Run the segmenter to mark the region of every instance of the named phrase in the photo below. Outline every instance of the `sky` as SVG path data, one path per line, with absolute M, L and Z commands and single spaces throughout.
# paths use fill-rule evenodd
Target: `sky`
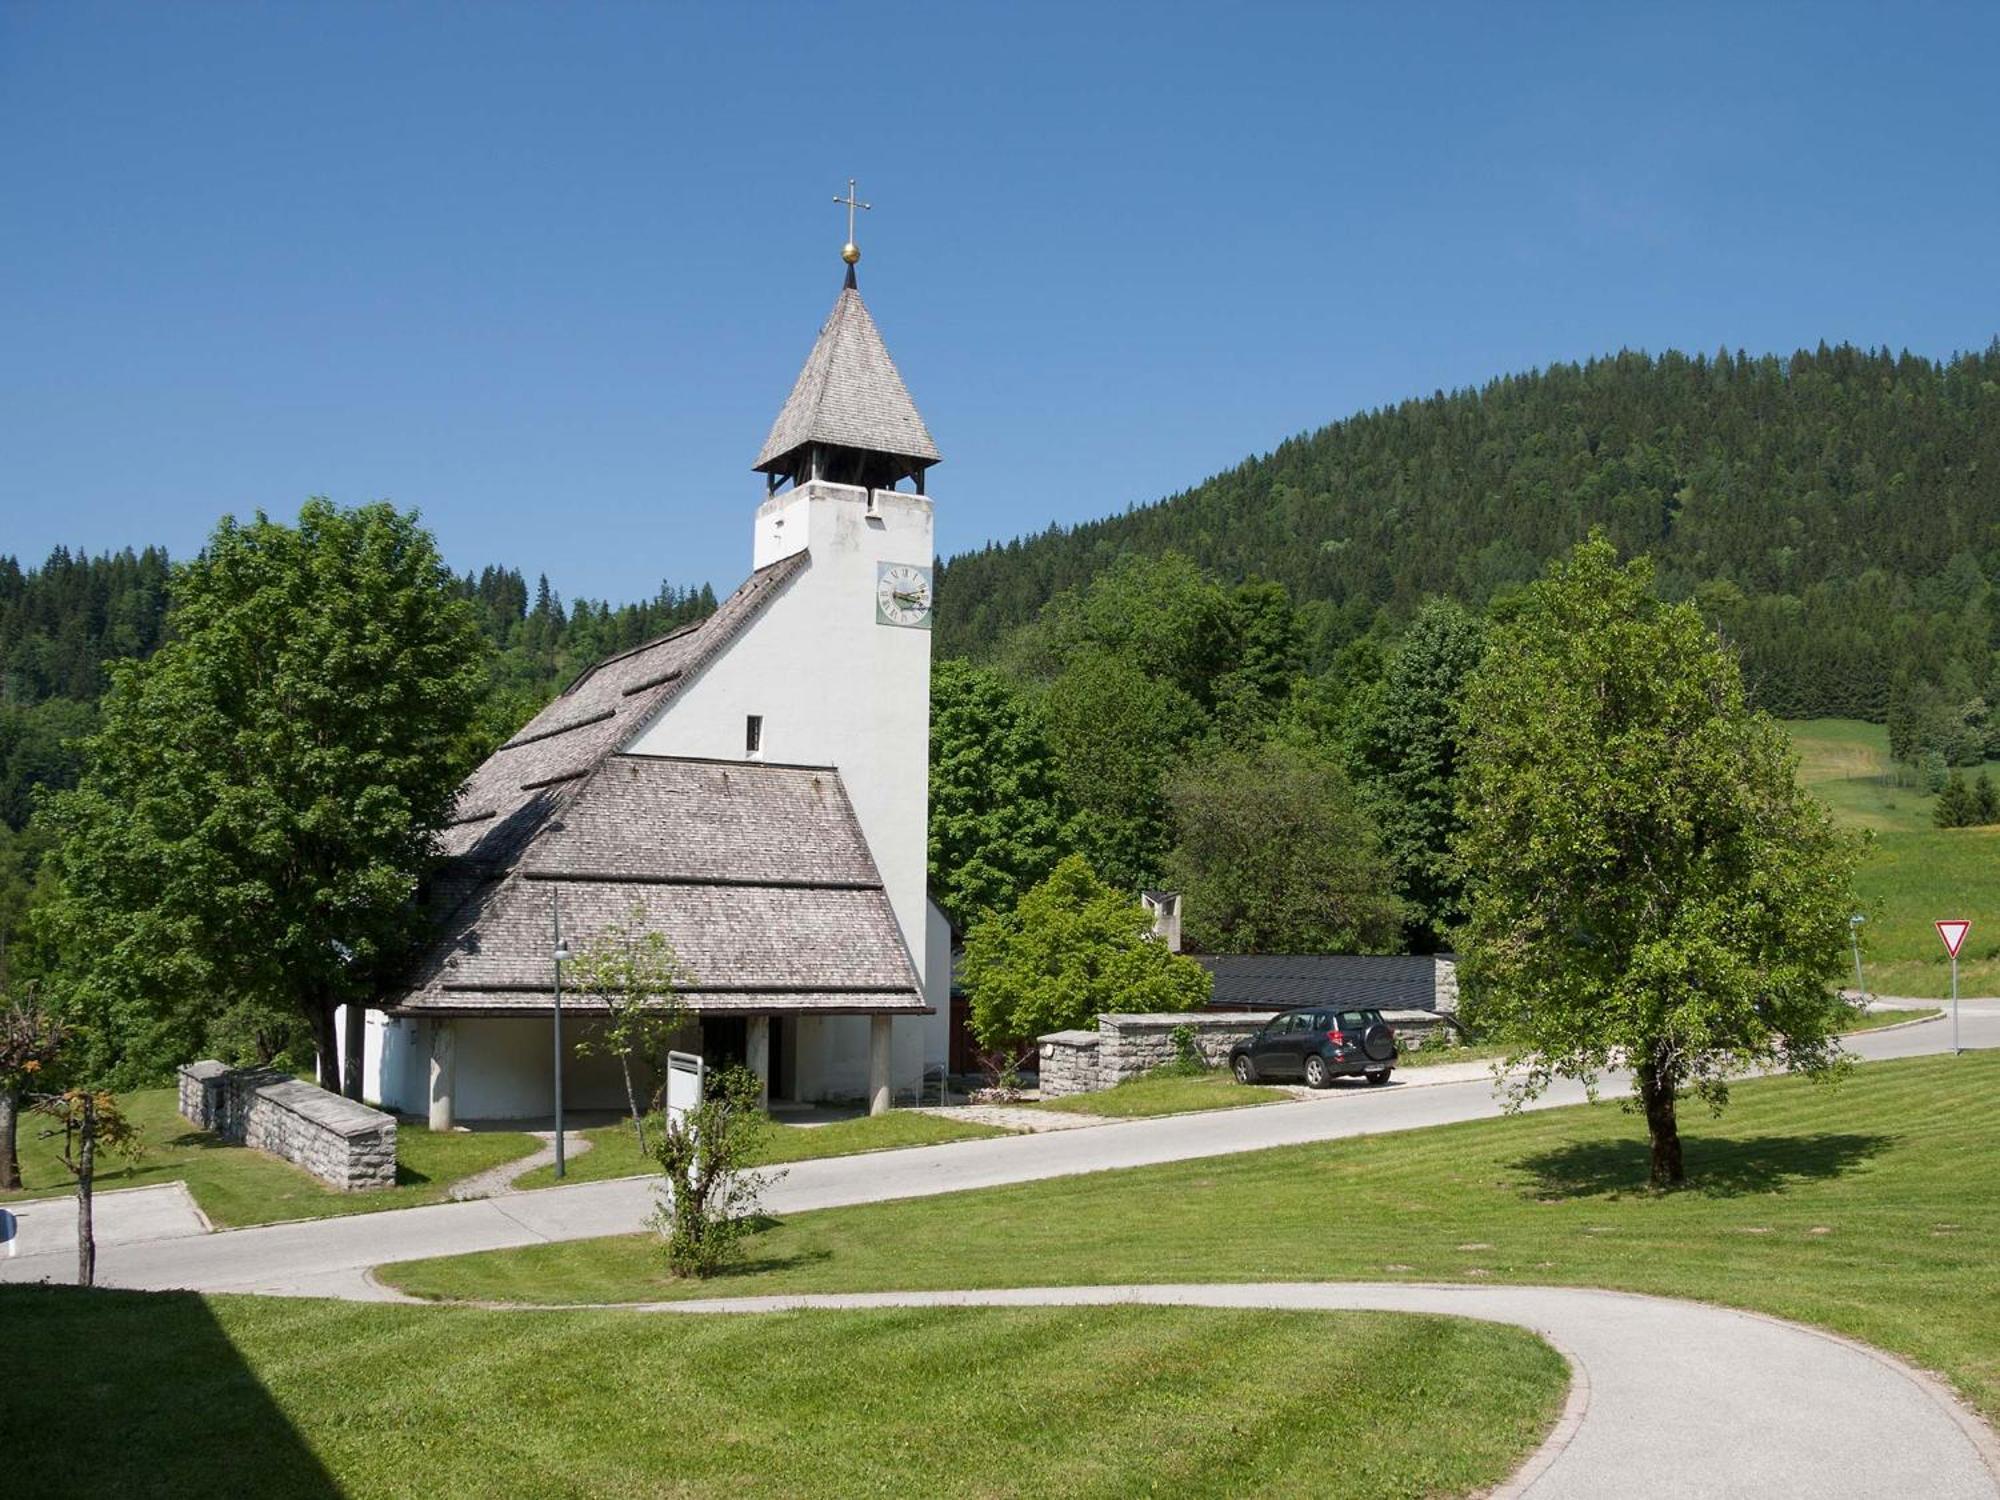
M 572 597 L 647 598 L 664 582 L 731 588 L 748 569 L 757 450 L 839 288 L 845 180 L 860 179 L 861 287 L 946 460 L 930 477 L 943 554 L 1145 504 L 1352 412 L 1618 348 L 1777 351 L 1845 340 L 1943 358 L 2000 334 L 2000 6 L 1067 5 L 134 3 L 0 0 L 0 554 L 160 544 L 188 556 L 223 513 L 291 515 L 310 494 L 418 508 L 456 569 L 512 564 Z

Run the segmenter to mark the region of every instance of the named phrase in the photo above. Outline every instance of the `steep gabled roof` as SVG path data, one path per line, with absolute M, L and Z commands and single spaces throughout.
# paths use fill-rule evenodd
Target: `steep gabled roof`
M 467 783 L 444 839 L 446 862 L 431 884 L 437 936 L 402 983 L 380 998 L 384 1008 L 406 1015 L 532 1014 L 549 1009 L 551 910 L 560 900 L 565 934 L 577 940 L 642 910 L 646 929 L 662 931 L 693 975 L 680 998 L 703 1014 L 926 1012 L 913 962 L 836 769 L 630 755 L 621 748 L 718 655 L 810 560 L 801 552 L 756 572 L 706 620 L 597 663 L 489 758 Z
M 475 880 L 505 868 L 576 783 L 629 740 L 636 730 L 715 658 L 809 560 L 801 552 L 755 572 L 706 619 L 609 658 L 588 669 L 480 766 L 461 792 L 452 824 L 444 831 L 445 882 Z
M 938 462 L 941 457 L 899 374 L 850 274 L 752 468 L 773 473 L 788 468 L 787 457 L 806 444 L 818 443 L 906 458 L 921 467 Z

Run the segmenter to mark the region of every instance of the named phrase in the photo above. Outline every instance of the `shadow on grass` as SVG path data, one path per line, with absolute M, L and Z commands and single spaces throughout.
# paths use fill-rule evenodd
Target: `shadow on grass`
M 342 1491 L 198 1295 L 0 1285 L 0 1319 L 13 1349 L 37 1352 L 13 1371 L 0 1417 L 0 1445 L 9 1494 L 114 1496 L 220 1494 L 334 1500 Z
M 1875 1134 L 1818 1133 L 1809 1135 L 1761 1136 L 1742 1139 L 1710 1137 L 1682 1138 L 1688 1181 L 1681 1190 L 1713 1198 L 1783 1191 L 1796 1183 L 1836 1178 L 1896 1143 L 1897 1137 Z M 1572 1199 L 1648 1191 L 1649 1145 L 1636 1138 L 1575 1143 L 1520 1159 L 1513 1166 L 1529 1175 L 1528 1193 L 1539 1198 Z

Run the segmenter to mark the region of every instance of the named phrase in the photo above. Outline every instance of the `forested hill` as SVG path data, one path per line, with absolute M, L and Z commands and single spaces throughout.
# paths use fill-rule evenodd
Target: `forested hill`
M 2000 577 L 2000 340 L 1946 364 L 1843 346 L 1777 357 L 1618 354 L 1412 401 L 1338 422 L 1152 506 L 949 559 L 938 578 L 940 652 L 984 656 L 1056 593 L 1086 581 L 1123 553 L 1183 552 L 1224 579 L 1277 579 L 1305 606 L 1315 655 L 1322 664 L 1352 636 L 1400 623 L 1426 594 L 1448 594 L 1476 605 L 1536 575 L 1545 561 L 1600 525 L 1625 552 L 1652 554 L 1669 597 L 1694 596 L 1739 649 L 1761 705 L 1778 714 L 1884 717 L 1892 684 L 1913 675 L 1969 697 L 1985 693 L 1998 612 L 1988 609 L 1989 582 Z
M 151 654 L 163 636 L 171 581 L 168 553 L 158 546 L 92 556 L 58 546 L 38 568 L 0 554 L 0 829 L 21 829 L 32 810 L 36 786 L 69 784 L 78 768 L 74 739 L 91 728 L 111 662 Z M 651 601 L 617 606 L 581 598 L 566 606 L 543 576 L 532 588 L 518 569 L 489 567 L 456 579 L 457 592 L 473 602 L 492 650 L 478 736 L 490 747 L 510 734 L 583 666 L 712 612 L 717 602 L 710 586 L 684 589 L 665 584 Z

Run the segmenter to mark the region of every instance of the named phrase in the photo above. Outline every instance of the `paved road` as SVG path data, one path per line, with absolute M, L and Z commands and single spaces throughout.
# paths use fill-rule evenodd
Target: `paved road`
M 1587 1289 L 1309 1283 L 1231 1285 L 1082 1287 L 721 1299 L 654 1305 L 662 1313 L 757 1313 L 803 1308 L 1152 1304 L 1297 1309 L 1352 1309 L 1446 1314 L 1524 1325 L 1568 1356 L 1574 1377 L 1568 1406 L 1547 1442 L 1497 1495 L 1546 1500 L 1672 1497 L 1924 1497 L 1928 1500 L 1993 1500 L 2000 1495 L 2000 1443 L 1937 1382 L 1879 1351 L 1795 1324 L 1696 1303 Z
M 1386 1088 L 1341 1088 L 1294 1103 L 1105 1125 L 1094 1129 L 988 1139 L 795 1164 L 765 1196 L 769 1211 L 783 1213 L 935 1194 L 1402 1130 L 1492 1116 L 1501 1109 L 1488 1079 L 1426 1084 L 1420 1069 Z M 105 1285 L 372 1298 L 388 1296 L 366 1276 L 367 1268 L 388 1262 L 636 1231 L 655 1205 L 650 1180 L 624 1179 L 510 1195 L 505 1197 L 238 1230 L 190 1238 L 120 1240 L 101 1249 L 97 1275 Z M 1849 1049 L 1868 1060 L 1939 1052 L 1950 1045 L 1948 1018 L 1852 1037 Z M 0 1258 L 0 1280 L 69 1279 L 74 1273 L 73 1252 Z M 1961 1036 L 1967 1046 L 2000 1046 L 2000 1000 L 1965 1003 Z M 1534 1107 L 1545 1108 L 1581 1101 L 1581 1088 L 1559 1084 Z

